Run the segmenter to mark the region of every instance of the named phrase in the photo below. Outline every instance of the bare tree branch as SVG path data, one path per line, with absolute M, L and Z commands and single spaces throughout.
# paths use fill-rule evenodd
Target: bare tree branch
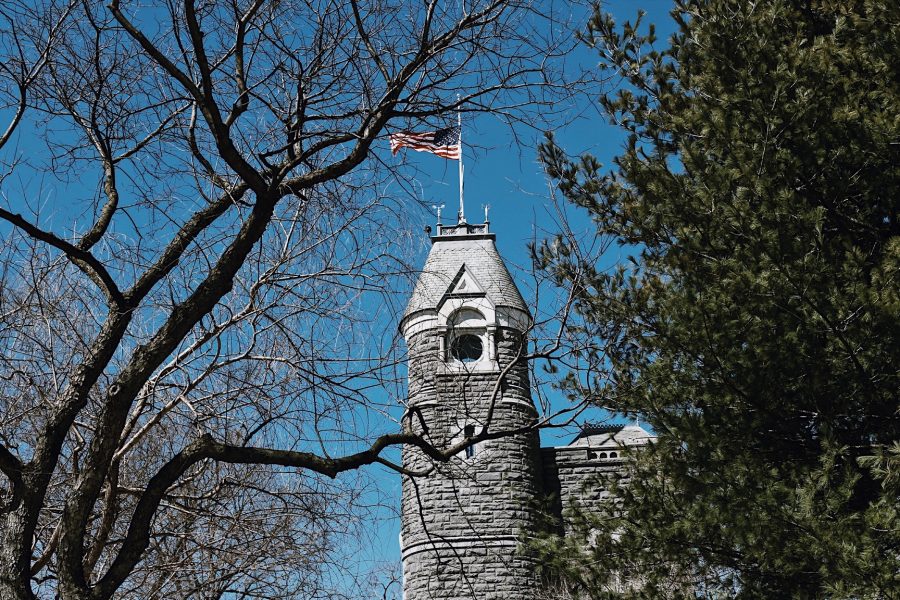
M 5 446 L 0 443 L 0 469 L 14 485 L 17 485 L 21 478 L 22 464 L 18 458 Z
M 67 258 L 93 280 L 106 294 L 110 303 L 120 310 L 126 309 L 128 302 L 103 264 L 89 252 L 69 243 L 49 232 L 43 230 L 27 221 L 19 214 L 14 214 L 0 207 L 0 217 L 21 229 L 32 237 L 48 244 L 62 251 Z

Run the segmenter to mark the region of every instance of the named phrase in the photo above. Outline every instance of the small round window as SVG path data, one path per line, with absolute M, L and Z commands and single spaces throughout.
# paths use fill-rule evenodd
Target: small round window
M 467 363 L 476 361 L 481 357 L 483 350 L 482 339 L 478 336 L 470 334 L 466 334 L 454 338 L 451 345 L 451 354 L 453 358 L 462 362 Z

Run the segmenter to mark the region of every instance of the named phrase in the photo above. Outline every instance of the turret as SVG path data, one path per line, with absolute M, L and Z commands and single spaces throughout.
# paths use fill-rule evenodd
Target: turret
M 399 327 L 409 350 L 409 409 L 404 419 L 403 428 L 425 435 L 436 447 L 445 448 L 486 428 L 488 432 L 518 432 L 471 445 L 447 463 L 435 463 L 414 447 L 403 450 L 403 467 L 415 472 L 435 467 L 428 476 L 403 478 L 401 542 L 405 600 L 527 599 L 535 588 L 534 565 L 516 551 L 521 534 L 535 528 L 534 500 L 540 492 L 539 441 L 533 426 L 537 416 L 531 397 L 527 366 L 523 358 L 531 314 L 498 252 L 487 224 L 475 225 L 461 221 L 453 226 L 439 224 L 426 262 Z

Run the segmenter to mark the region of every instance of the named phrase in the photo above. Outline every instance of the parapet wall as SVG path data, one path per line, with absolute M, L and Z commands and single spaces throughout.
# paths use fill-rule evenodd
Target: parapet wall
M 554 512 L 562 517 L 562 529 L 559 533 L 564 535 L 568 533 L 569 523 L 565 517 L 567 510 L 576 504 L 589 512 L 599 513 L 602 507 L 609 507 L 610 497 L 608 489 L 610 481 L 615 478 L 626 478 L 627 470 L 619 448 L 580 446 L 559 447 L 542 448 L 541 452 L 545 493 L 552 496 L 555 501 Z

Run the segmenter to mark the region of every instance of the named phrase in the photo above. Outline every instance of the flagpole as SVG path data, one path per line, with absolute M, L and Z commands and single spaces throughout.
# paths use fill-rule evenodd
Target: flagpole
M 464 177 L 463 154 L 463 143 L 461 121 L 461 113 L 458 106 L 457 111 L 457 115 L 459 135 L 459 212 L 458 214 L 459 222 L 465 222 L 464 205 Z

